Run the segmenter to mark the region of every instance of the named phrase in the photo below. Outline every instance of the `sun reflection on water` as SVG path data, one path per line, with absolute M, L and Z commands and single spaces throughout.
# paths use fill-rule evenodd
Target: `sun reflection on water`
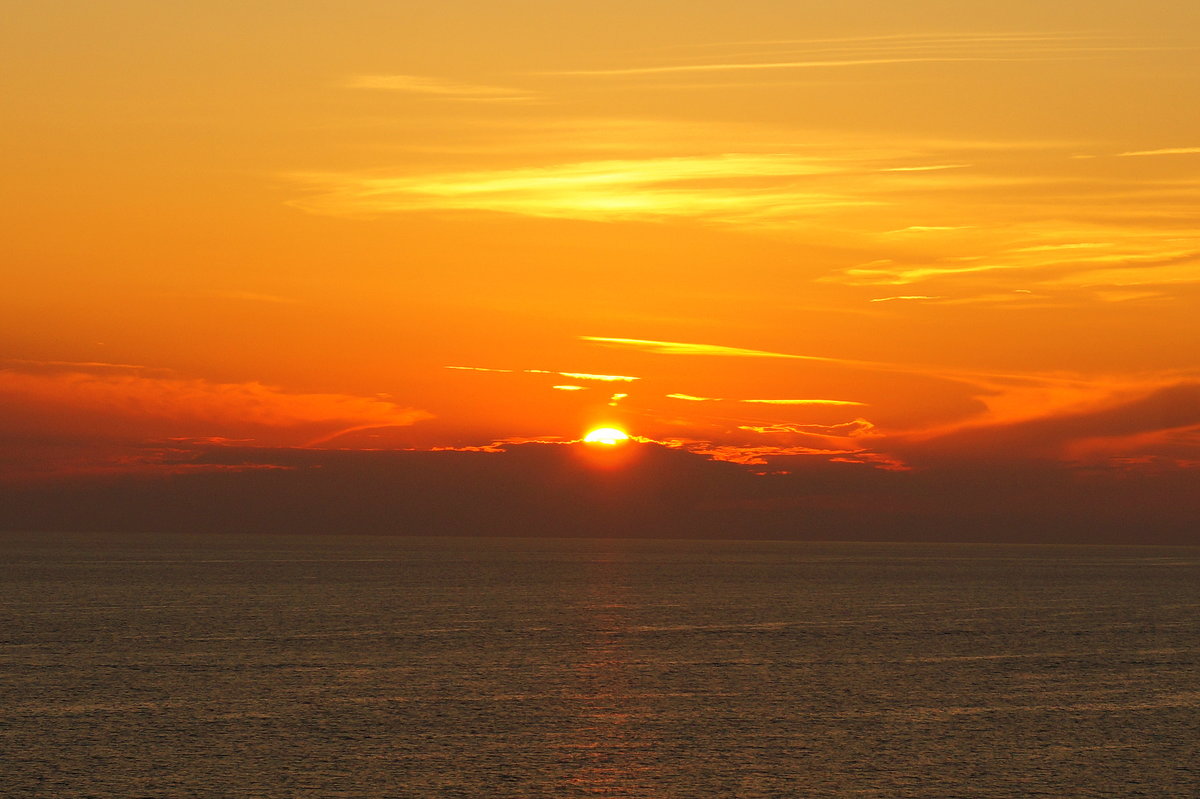
M 596 797 L 640 797 L 651 799 L 662 796 L 653 785 L 655 742 L 647 723 L 654 713 L 647 694 L 639 689 L 636 663 L 630 656 L 627 630 L 631 628 L 629 587 L 623 578 L 623 562 L 609 558 L 588 563 L 587 593 L 580 605 L 580 622 L 589 631 L 587 641 L 571 668 L 578 690 L 566 698 L 573 706 L 575 725 L 565 745 L 568 759 L 573 768 L 567 782 L 574 790 Z

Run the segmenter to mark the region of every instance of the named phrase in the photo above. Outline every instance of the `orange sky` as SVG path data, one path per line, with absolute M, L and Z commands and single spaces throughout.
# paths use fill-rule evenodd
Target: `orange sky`
M 1069 470 L 1112 469 L 1194 474 L 1200 464 L 1200 207 L 1200 32 L 1200 6 L 1190 0 L 980 3 L 872 0 L 825 4 L 747 0 L 740 3 L 374 0 L 171 3 L 148 0 L 90 2 L 17 3 L 4 26 L 4 286 L 0 299 L 0 473 L 14 479 L 161 467 L 166 454 L 223 446 L 394 451 L 574 439 L 601 422 L 700 456 L 785 471 L 799 463 L 850 462 L 881 471 L 922 470 L 939 459 L 1052 461 Z

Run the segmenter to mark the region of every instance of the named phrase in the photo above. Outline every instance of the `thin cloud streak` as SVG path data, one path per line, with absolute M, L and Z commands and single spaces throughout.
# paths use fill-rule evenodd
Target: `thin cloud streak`
M 935 225 L 913 225 L 902 228 L 886 231 L 884 233 L 889 234 L 916 233 L 933 232 L 941 232 L 973 229 L 973 226 L 957 226 Z
M 1117 157 L 1161 156 L 1159 155 L 1185 155 L 1200 154 L 1200 147 L 1185 147 L 1183 148 L 1170 148 L 1150 150 L 1132 151 L 1119 153 Z
M 1115 285 L 1187 282 L 1200 279 L 1190 265 L 1200 258 L 1200 250 L 1193 246 L 1200 243 L 1186 237 L 1129 231 L 1124 241 L 1094 242 L 1064 242 L 1004 248 L 991 247 L 986 256 L 957 257 L 936 259 L 931 263 L 897 263 L 888 259 L 847 267 L 818 278 L 822 282 L 861 286 L 899 286 L 932 281 L 947 281 L 988 272 L 990 278 L 1007 273 L 1041 288 L 1070 285 Z M 951 300 L 948 296 L 915 295 L 899 295 L 900 299 Z M 1120 230 L 1114 228 L 1107 231 L 1110 235 Z
M 730 63 L 588 70 L 560 71 L 540 74 L 568 76 L 622 76 L 677 73 L 824 68 L 927 63 L 1028 62 L 1050 60 L 1068 60 L 1066 56 L 1054 57 L 1013 57 L 991 56 L 961 57 L 932 57 L 791 61 L 760 63 Z
M 665 395 L 669 398 L 693 402 L 733 402 L 751 404 L 782 405 L 791 406 L 864 406 L 868 403 L 843 400 L 817 399 L 735 399 L 720 397 L 711 397 L 691 395 L 683 393 L 674 393 Z
M 929 45 L 995 43 L 1026 43 L 1096 41 L 1112 37 L 1101 37 L 1089 32 L 1029 32 L 1022 32 L 908 33 L 860 36 L 762 40 L 747 40 L 710 43 L 698 46 L 707 48 L 754 45 L 787 45 L 880 43 L 885 42 L 906 42 Z
M 630 382 L 640 380 L 641 378 L 632 376 L 618 375 L 597 374 L 573 372 L 557 372 L 561 376 L 586 380 L 592 380 L 604 382 Z
M 724 346 L 678 342 L 607 337 L 579 336 L 581 340 L 607 346 L 626 347 L 668 355 L 696 355 L 705 356 L 767 358 L 817 361 L 837 363 L 847 363 L 848 361 L 827 357 L 800 355 Z
M 883 297 L 870 299 L 869 302 L 874 303 L 901 301 L 913 301 L 934 300 L 943 299 L 943 297 L 930 295 L 899 295 L 897 296 Z
M 744 399 L 737 401 L 745 403 L 779 405 L 814 405 L 837 406 L 865 406 L 867 403 L 855 401 L 820 399 Z
M 1086 58 L 1102 54 L 1170 50 L 1161 44 L 1148 45 L 1131 41 L 1128 37 L 1049 32 L 1045 33 L 951 34 L 940 33 L 720 42 L 694 46 L 688 49 L 727 50 L 719 63 L 681 64 L 587 70 L 564 71 L 548 74 L 590 76 L 619 76 L 672 73 L 821 68 L 942 62 L 1029 62 Z M 752 46 L 760 48 L 753 52 L 733 50 Z
M 471 101 L 525 101 L 535 99 L 534 95 L 527 91 L 503 87 L 460 83 L 442 79 L 402 74 L 389 75 L 357 75 L 346 80 L 343 84 L 346 88 L 376 90 L 434 96 L 444 99 Z
M 971 164 L 943 164 L 941 165 L 915 166 L 885 168 L 879 171 L 888 172 L 921 172 L 968 168 L 972 166 Z
M 461 366 L 445 366 L 444 368 L 452 370 L 503 373 L 516 373 L 553 375 L 581 380 L 588 380 L 602 382 L 633 382 L 642 379 L 636 376 L 603 374 L 536 369 L 513 369 Z

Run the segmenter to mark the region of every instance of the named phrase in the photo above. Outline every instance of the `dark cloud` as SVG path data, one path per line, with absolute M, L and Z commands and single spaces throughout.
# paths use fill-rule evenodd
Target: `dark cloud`
M 1001 461 L 899 472 L 804 455 L 771 458 L 769 473 L 654 444 L 630 444 L 610 450 L 574 444 L 521 444 L 494 451 L 425 451 L 383 452 L 202 446 L 163 459 L 162 471 L 88 476 L 0 489 L 0 529 L 283 532 L 436 535 L 601 536 L 1068 542 L 1200 543 L 1200 470 L 1145 471 L 1118 465 L 1079 469 L 1054 460 Z
M 898 438 L 884 444 L 910 462 L 930 464 L 944 459 L 992 461 L 1064 456 L 1071 444 L 1096 439 L 1110 439 L 1186 428 L 1200 425 L 1200 384 L 1188 382 L 1161 388 L 1141 397 L 1095 410 L 1049 416 L 1005 424 L 968 428 L 933 438 L 906 440 Z
M 427 412 L 398 405 L 386 399 L 339 394 L 295 393 L 254 382 L 228 383 L 179 376 L 163 371 L 123 364 L 48 362 L 0 360 L 0 475 L 21 475 L 102 467 L 119 468 L 125 463 L 146 458 L 164 442 L 182 439 L 240 438 L 274 446 L 295 445 L 343 434 L 395 430 L 431 417 Z

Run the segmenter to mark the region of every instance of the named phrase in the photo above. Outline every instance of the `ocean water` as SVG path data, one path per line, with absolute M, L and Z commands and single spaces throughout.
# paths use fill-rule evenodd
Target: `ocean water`
M 678 541 L 179 536 L 5 536 L 0 546 L 0 797 L 687 797 L 1200 797 L 1200 549 Z

